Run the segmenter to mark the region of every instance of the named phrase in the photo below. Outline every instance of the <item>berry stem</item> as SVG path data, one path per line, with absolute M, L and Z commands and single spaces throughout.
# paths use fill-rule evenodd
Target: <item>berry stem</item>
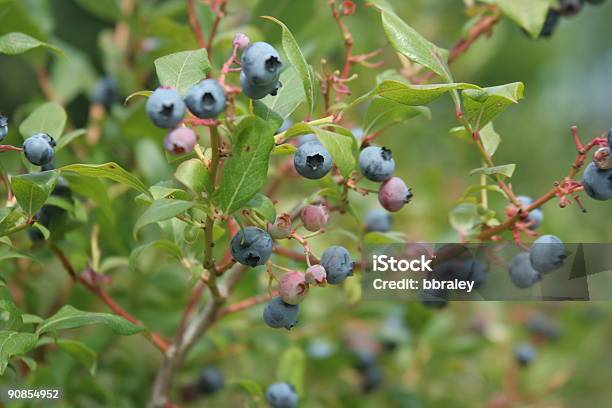
M 275 289 L 269 292 L 259 295 L 254 296 L 243 300 L 229 305 L 220 310 L 218 314 L 218 318 L 225 316 L 225 315 L 234 313 L 251 308 L 265 302 L 278 295 L 278 290 Z
M 212 60 L 213 45 L 214 39 L 217 33 L 219 25 L 221 20 L 226 14 L 227 0 L 216 0 L 216 11 L 214 2 L 211 7 L 216 16 L 211 27 L 210 33 L 208 37 L 208 42 L 206 48 L 208 54 L 208 58 Z
M 194 34 L 199 47 L 202 48 L 207 48 L 207 45 L 203 35 L 202 28 L 197 17 L 195 9 L 194 0 L 187 0 L 187 10 L 189 23 Z
M 0 152 L 13 151 L 23 152 L 23 149 L 15 146 L 9 145 L 0 145 Z

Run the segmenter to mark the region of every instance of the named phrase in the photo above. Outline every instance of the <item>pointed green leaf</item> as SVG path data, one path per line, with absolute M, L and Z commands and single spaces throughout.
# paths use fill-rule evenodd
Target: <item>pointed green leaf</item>
M 63 52 L 57 47 L 39 40 L 23 33 L 17 32 L 11 32 L 13 33 L 8 33 L 0 37 L 0 53 L 10 55 L 15 55 L 23 53 L 35 48 L 41 47 L 45 47 L 63 56 Z
M 245 207 L 249 208 L 257 213 L 266 220 L 274 224 L 276 217 L 276 210 L 274 204 L 270 198 L 261 193 L 257 193 L 246 205 Z
M 209 171 L 204 166 L 201 160 L 195 158 L 182 162 L 175 172 L 174 175 L 177 180 L 194 192 L 199 193 L 212 190 L 212 182 Z
M 503 14 L 515 22 L 524 29 L 534 38 L 538 38 L 542 30 L 548 11 L 554 5 L 556 7 L 557 3 L 550 0 L 482 0 L 488 3 L 496 4 L 502 10 Z
M 465 83 L 433 84 L 421 85 L 408 84 L 397 81 L 387 80 L 378 85 L 376 89 L 372 92 L 372 96 L 379 96 L 407 106 L 418 106 L 427 105 L 446 93 L 453 90 L 464 89 L 480 89 L 478 86 Z
M 356 160 L 358 153 L 358 148 L 356 140 L 350 133 L 347 135 L 313 127 L 313 129 L 319 140 L 330 153 L 334 161 L 334 163 L 340 172 L 346 179 L 350 174 L 356 167 Z
M 274 138 L 270 129 L 262 119 L 251 115 L 240 122 L 236 131 L 236 140 L 231 157 L 225 163 L 222 174 L 222 180 L 216 197 L 221 210 L 226 214 L 232 213 L 240 208 L 250 200 L 266 183 L 270 154 L 274 145 Z
M 297 146 L 287 143 L 275 146 L 271 154 L 274 156 L 282 156 L 294 154 L 297 150 Z
M 8 235 L 21 230 L 27 227 L 29 218 L 20 208 L 6 208 L 4 212 L 0 213 L 3 215 L 0 218 L 0 237 Z
M 144 328 L 130 322 L 122 317 L 111 314 L 81 311 L 69 305 L 65 305 L 55 314 L 47 319 L 38 326 L 37 333 L 39 335 L 49 332 L 55 332 L 61 330 L 77 328 L 89 325 L 98 324 L 103 324 L 112 330 L 115 334 L 122 335 L 132 335 L 144 330 Z
M 98 178 L 85 176 L 75 173 L 66 172 L 62 175 L 68 182 L 72 190 L 79 195 L 90 199 L 96 203 L 104 213 L 108 219 L 114 222 L 115 217 L 105 184 Z
M 295 69 L 301 78 L 305 96 L 309 112 L 314 111 L 315 97 L 315 91 L 316 79 L 294 37 L 285 24 L 273 17 L 267 16 L 261 17 L 273 21 L 282 28 L 282 43 L 284 51 L 291 64 Z
M 11 180 L 11 188 L 14 195 L 21 207 L 27 214 L 32 215 L 36 213 L 44 204 L 55 187 L 59 173 L 57 170 L 47 171 L 14 176 Z
M 38 337 L 36 334 L 21 332 L 2 330 L 4 331 L 0 331 L 0 375 L 3 375 L 5 370 L 8 365 L 10 359 L 15 356 L 23 355 L 35 347 Z
M 62 106 L 55 102 L 47 102 L 36 109 L 19 125 L 19 130 L 24 139 L 25 139 L 37 133 L 46 133 L 55 139 L 56 143 L 59 141 L 65 126 L 67 118 L 66 112 Z
M 143 182 L 114 162 L 97 165 L 83 164 L 75 164 L 65 166 L 59 169 L 63 172 L 71 172 L 90 177 L 107 178 L 128 186 L 152 198 L 150 191 Z
M 97 366 L 97 353 L 87 345 L 79 341 L 68 339 L 57 339 L 56 344 L 59 348 L 72 356 L 76 359 L 89 371 L 91 375 L 95 374 Z
M 152 242 L 142 245 L 134 249 L 130 254 L 129 261 L 129 265 L 132 270 L 136 270 L 136 263 L 139 256 L 145 251 L 150 248 L 155 248 L 155 249 L 164 251 L 176 258 L 179 261 L 183 256 L 182 250 L 174 243 L 168 240 L 157 240 Z
M 499 175 L 507 177 L 512 177 L 515 170 L 516 164 L 509 164 L 508 165 L 504 165 L 492 167 L 486 167 L 474 169 L 470 171 L 470 175 L 484 174 L 489 176 L 494 175 Z
M 395 123 L 401 123 L 417 116 L 422 115 L 430 119 L 431 115 L 430 108 L 418 106 L 416 107 L 404 105 L 388 99 L 382 98 L 375 98 L 368 107 L 364 120 L 363 128 L 365 134 L 369 134 L 373 132 Z
M 62 136 L 57 142 L 55 150 L 56 152 L 60 150 L 77 138 L 82 136 L 86 134 L 87 133 L 86 129 L 77 129 L 75 130 L 70 132 Z
M 178 90 L 183 96 L 189 88 L 206 77 L 211 68 L 206 49 L 196 49 L 198 50 L 185 51 L 172 54 L 159 58 L 154 61 L 157 75 L 161 86 L 166 86 Z
M 490 122 L 479 131 L 479 135 L 484 147 L 486 152 L 492 157 L 501 143 L 501 138 L 494 128 L 492 122 Z M 463 126 L 462 126 L 451 129 L 449 132 L 450 135 L 457 137 L 469 143 L 473 143 L 473 137 L 467 132 Z
M 137 96 L 150 97 L 153 93 L 153 91 L 145 90 L 140 90 L 142 91 L 138 91 L 134 92 L 126 97 L 124 104 L 127 104 L 133 97 Z
M 524 97 L 524 84 L 519 82 L 500 86 L 478 89 L 464 89 L 461 94 L 463 102 L 463 111 L 464 115 L 474 129 L 481 129 L 495 117 L 502 112 L 509 106 L 516 103 Z
M 167 220 L 183 213 L 194 206 L 194 203 L 190 201 L 186 201 L 169 199 L 164 198 L 164 199 L 155 200 L 151 205 L 139 218 L 135 224 L 133 233 L 136 238 L 140 229 L 147 225 L 157 222 Z
M 279 115 L 284 119 L 290 116 L 295 110 L 305 99 L 304 87 L 299 74 L 295 67 L 292 66 L 282 72 L 280 76 L 280 81 L 282 86 L 277 92 L 276 96 L 269 95 L 260 100 L 271 110 Z

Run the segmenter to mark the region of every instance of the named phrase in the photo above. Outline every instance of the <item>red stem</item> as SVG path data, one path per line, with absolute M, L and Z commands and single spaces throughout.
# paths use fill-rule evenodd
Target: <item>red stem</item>
M 207 45 L 203 35 L 202 29 L 196 14 L 194 0 L 187 0 L 187 7 L 188 19 L 193 32 L 196 38 L 197 43 L 200 48 L 207 48 Z

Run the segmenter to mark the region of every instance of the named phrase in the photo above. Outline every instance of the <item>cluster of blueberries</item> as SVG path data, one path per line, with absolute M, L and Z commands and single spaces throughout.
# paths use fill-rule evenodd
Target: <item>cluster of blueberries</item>
M 355 354 L 357 359 L 355 366 L 360 376 L 361 384 L 361 388 L 363 392 L 368 393 L 373 391 L 381 385 L 383 381 L 383 375 L 378 363 L 376 354 L 369 350 L 356 350 Z
M 559 0 L 559 6 L 549 8 L 544 25 L 540 34 L 540 37 L 549 37 L 553 34 L 556 27 L 560 21 L 560 17 L 570 17 L 576 15 L 582 8 L 585 3 L 595 5 L 601 4 L 606 0 Z
M 603 201 L 612 199 L 612 129 L 609 129 L 607 136 L 608 146 L 599 148 L 595 153 L 592 162 L 587 165 L 583 174 L 583 184 L 584 190 L 592 199 Z
M 225 110 L 227 101 L 226 93 L 223 85 L 217 79 L 209 78 L 201 81 L 190 88 L 183 99 L 177 90 L 166 87 L 161 87 L 155 90 L 147 100 L 146 111 L 152 122 L 158 127 L 172 129 L 167 135 L 164 141 L 164 145 L 166 149 L 176 154 L 182 154 L 192 151 L 197 142 L 198 138 L 195 132 L 189 128 L 179 126 L 188 110 L 196 117 L 202 119 L 214 119 Z M 281 85 L 279 79 L 282 64 L 278 52 L 270 44 L 263 42 L 256 42 L 249 45 L 247 37 L 240 34 L 235 37 L 234 44 L 244 49 L 241 58 L 241 68 L 240 80 L 243 93 L 251 99 L 260 99 L 268 95 L 275 95 Z
M 548 274 L 562 267 L 565 260 L 568 254 L 562 241 L 557 237 L 553 235 L 542 235 L 533 242 L 528 252 L 522 252 L 513 257 L 508 266 L 510 279 L 517 288 L 526 289 L 531 287 L 542 279 L 543 275 Z
M 190 400 L 199 396 L 210 396 L 215 394 L 225 386 L 225 381 L 224 376 L 221 370 L 214 366 L 208 366 L 203 369 L 194 387 L 190 386 L 188 395 L 184 395 L 184 399 Z M 298 395 L 294 386 L 286 382 L 277 382 L 268 386 L 265 395 L 266 400 L 272 408 L 295 408 L 298 404 Z

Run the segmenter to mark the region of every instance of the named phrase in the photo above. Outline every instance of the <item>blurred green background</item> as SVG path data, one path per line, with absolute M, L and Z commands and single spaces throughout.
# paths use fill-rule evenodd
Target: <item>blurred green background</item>
M 453 304 L 443 311 L 431 311 L 420 306 L 374 302 L 351 302 L 351 289 L 328 288 L 312 291 L 300 312 L 300 325 L 289 333 L 270 330 L 260 321 L 261 307 L 225 319 L 198 344 L 177 379 L 176 390 L 193 382 L 203 365 L 214 364 L 222 369 L 228 381 L 251 380 L 264 387 L 274 381 L 277 361 L 282 351 L 295 344 L 307 352 L 303 406 L 363 406 L 433 407 L 516 406 L 545 407 L 609 406 L 612 395 L 607 383 L 610 363 L 611 309 L 607 304 L 558 304 L 485 303 Z M 451 67 L 456 81 L 488 86 L 520 81 L 526 85 L 526 99 L 511 107 L 494 122 L 503 141 L 494 159 L 500 164 L 517 163 L 512 183 L 516 193 L 533 196 L 542 194 L 567 173 L 576 154 L 568 128 L 577 124 L 584 140 L 598 136 L 612 126 L 612 24 L 612 2 L 599 7 L 586 7 L 577 17 L 564 19 L 551 39 L 533 41 L 506 18 L 495 27 L 492 37 L 480 40 Z M 40 86 L 40 72 L 47 72 L 54 95 L 67 109 L 71 129 L 89 125 L 89 96 L 97 78 L 107 74 L 119 81 L 122 98 L 138 90 L 156 88 L 153 60 L 162 55 L 198 47 L 188 26 L 184 0 L 136 0 L 133 15 L 125 17 L 119 1 L 55 0 L 0 1 L 0 35 L 17 30 L 62 47 L 67 57 L 50 56 L 44 49 L 13 57 L 0 56 L 0 112 L 10 117 L 11 131 L 4 143 L 21 144 L 16 125 L 45 98 Z M 448 214 L 468 186 L 479 181 L 468 172 L 481 164 L 474 147 L 447 134 L 456 125 L 449 97 L 432 104 L 432 119 L 417 118 L 386 131 L 379 141 L 393 150 L 399 166 L 398 172 L 413 189 L 416 199 L 395 217 L 395 228 L 414 240 L 450 243 L 459 239 L 448 223 Z M 79 270 L 88 266 L 92 225 L 100 226 L 100 244 L 108 274 L 114 275 L 111 291 L 118 301 L 154 329 L 171 336 L 195 278 L 176 262 L 152 250 L 140 258 L 136 272 L 125 265 L 131 249 L 161 235 L 156 226 L 145 229 L 138 243 L 132 237 L 132 227 L 143 207 L 134 202 L 135 194 L 109 184 L 115 216 L 114 223 L 99 208 L 92 208 L 86 223 L 59 242 Z M 63 353 L 49 352 L 40 357 L 39 368 L 24 379 L 30 386 L 64 386 L 67 406 L 92 407 L 139 407 L 145 404 L 161 356 L 140 337 L 116 338 L 103 329 L 77 330 L 73 335 L 99 352 L 99 370 L 94 377 Z M 309 62 L 319 71 L 322 57 L 338 69 L 343 63 L 343 45 L 325 0 L 231 0 L 214 47 L 213 66 L 216 72 L 228 55 L 234 32 L 247 32 L 252 39 L 280 43 L 278 26 L 256 17 L 269 14 L 285 22 L 294 33 Z M 177 163 L 169 163 L 161 147 L 164 132 L 151 126 L 144 112 L 142 99 L 116 105 L 102 123 L 102 139 L 95 147 L 78 140 L 58 156 L 57 165 L 116 161 L 151 185 L 170 178 Z M 17 246 L 43 263 L 0 261 L 0 272 L 17 287 L 15 297 L 24 309 L 46 317 L 66 302 L 85 310 L 103 309 L 86 290 L 72 286 L 48 248 L 32 248 L 25 233 L 13 239 Z M 440 47 L 451 48 L 468 20 L 463 2 L 456 0 L 391 0 L 399 16 Z M 545 205 L 541 232 L 555 234 L 566 242 L 612 242 L 609 203 L 585 199 L 586 215 L 573 205 L 561 210 L 554 200 Z M 347 339 L 363 338 L 377 350 L 389 315 L 402 321 L 396 349 L 378 356 L 384 379 L 380 389 L 365 395 L 360 390 L 360 378 Z M 357 13 L 345 19 L 355 38 L 356 54 L 384 47 L 385 70 L 401 67 L 383 33 L 378 12 L 357 1 Z M 524 324 L 539 309 L 561 328 L 563 335 L 554 342 L 537 337 L 538 355 L 532 367 L 517 374 L 511 352 L 517 343 L 534 338 Z M 314 182 L 287 183 L 279 193 L 278 211 L 288 210 L 317 188 Z M 197 400 L 193 406 L 243 406 L 253 399 L 233 384 L 213 398 Z M 235 300 L 265 291 L 267 281 L 260 271 L 254 271 L 239 285 Z M 350 83 L 354 97 L 371 90 L 380 70 L 357 67 L 358 78 Z M 315 253 L 332 243 L 342 242 L 357 254 L 355 242 L 333 232 L 313 241 Z M 11 174 L 27 170 L 19 155 L 1 154 L 0 167 Z M 126 24 L 130 32 L 127 55 L 116 49 L 117 24 Z M 353 195 L 353 203 L 360 215 L 376 205 L 376 199 Z M 331 225 L 359 232 L 353 217 L 333 215 Z M 213 18 L 206 5 L 199 4 L 196 10 L 206 33 Z M 359 127 L 364 112 L 357 109 L 347 117 L 346 127 Z M 491 194 L 491 207 L 503 214 L 504 201 Z M 0 383 L 23 384 L 23 378 L 6 376 Z M 500 406 L 500 395 L 519 398 Z M 315 353 L 317 346 L 327 345 L 328 356 Z M 305 119 L 299 111 L 293 121 Z

